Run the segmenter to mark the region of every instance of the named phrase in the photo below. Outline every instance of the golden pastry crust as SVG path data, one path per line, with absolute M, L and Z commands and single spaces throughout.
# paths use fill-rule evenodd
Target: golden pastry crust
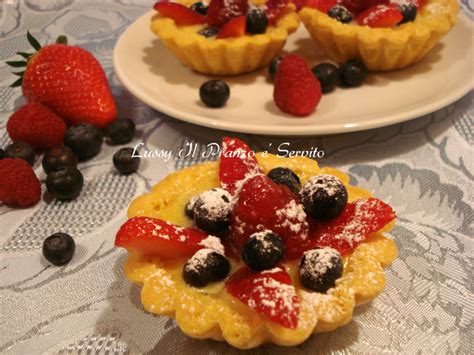
M 276 26 L 269 26 L 264 34 L 256 35 L 246 35 L 238 38 L 216 39 L 209 39 L 197 33 L 200 29 L 205 28 L 201 25 L 193 26 L 177 26 L 173 20 L 156 14 L 152 19 L 151 29 L 161 40 L 166 47 L 186 66 L 200 73 L 218 75 L 235 75 L 253 71 L 268 65 L 281 51 L 289 34 L 295 31 L 299 25 L 299 18 L 294 9 L 294 5 L 289 5 L 286 13 L 277 21 Z M 180 2 L 189 7 L 192 3 L 187 0 Z
M 216 283 L 200 289 L 189 286 L 182 279 L 182 268 L 185 260 L 163 261 L 157 258 L 147 258 L 137 254 L 131 254 L 125 265 L 125 275 L 129 280 L 142 286 L 142 302 L 145 309 L 149 312 L 174 318 L 183 332 L 192 338 L 223 340 L 238 348 L 247 349 L 268 343 L 290 346 L 302 343 L 313 333 L 330 331 L 351 321 L 354 306 L 370 300 L 383 291 L 385 284 L 384 267 L 390 264 L 397 256 L 397 250 L 393 241 L 383 236 L 382 232 L 391 230 L 393 222 L 384 229 L 371 236 L 350 255 L 344 258 L 345 266 L 343 276 L 337 281 L 336 286 L 325 294 L 321 294 L 304 290 L 299 281 L 298 272 L 298 264 L 294 262 L 285 262 L 285 267 L 293 280 L 300 303 L 301 309 L 297 329 L 291 330 L 270 321 L 227 293 L 223 282 Z M 210 162 L 197 165 L 171 174 L 153 188 L 151 192 L 137 198 L 128 209 L 128 217 L 145 216 L 164 219 L 182 226 L 190 226 L 193 222 L 184 215 L 184 207 L 190 198 L 204 191 L 219 186 L 218 169 L 218 162 Z M 265 173 L 276 167 L 287 167 L 296 172 L 303 184 L 312 176 L 322 173 L 334 175 L 341 179 L 347 188 L 350 201 L 371 196 L 368 191 L 350 185 L 348 176 L 332 168 L 320 168 L 314 160 L 302 157 L 288 158 L 281 158 L 271 155 L 256 154 L 257 160 Z M 236 262 L 232 261 L 232 273 L 240 266 Z
M 363 60 L 369 70 L 378 71 L 383 71 L 403 68 L 422 60 L 440 40 L 454 26 L 459 9 L 458 0 L 427 0 L 414 22 L 410 22 L 393 28 L 371 28 L 367 26 L 362 26 L 347 24 L 343 24 L 321 12 L 315 9 L 303 8 L 299 14 L 302 21 L 312 37 L 331 59 L 340 63 L 353 59 Z

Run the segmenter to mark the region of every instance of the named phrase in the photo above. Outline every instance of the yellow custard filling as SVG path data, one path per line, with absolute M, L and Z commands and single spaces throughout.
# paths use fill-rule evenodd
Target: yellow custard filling
M 293 281 L 299 300 L 301 309 L 297 329 L 288 329 L 270 321 L 227 293 L 223 282 L 215 283 L 200 289 L 187 285 L 182 278 L 182 270 L 185 260 L 164 261 L 135 254 L 130 254 L 125 265 L 125 275 L 131 281 L 143 286 L 142 293 L 142 302 L 145 309 L 152 313 L 173 317 L 183 332 L 193 338 L 224 340 L 237 348 L 248 349 L 269 342 L 287 346 L 300 344 L 314 332 L 323 332 L 332 330 L 351 321 L 354 306 L 369 301 L 382 292 L 385 286 L 385 277 L 383 268 L 391 263 L 397 256 L 397 250 L 393 241 L 382 235 L 384 231 L 389 231 L 393 226 L 393 222 L 383 230 L 372 235 L 348 256 L 344 258 L 344 274 L 326 294 L 322 294 L 306 290 L 300 284 L 298 274 L 298 261 L 288 262 L 284 264 Z M 218 162 L 210 162 L 197 165 L 171 174 L 155 186 L 150 193 L 139 197 L 132 203 L 128 211 L 128 217 L 145 216 L 164 219 L 182 226 L 192 226 L 194 222 L 184 215 L 184 207 L 190 198 L 202 192 L 219 186 L 218 169 Z M 305 157 L 281 158 L 271 155 L 257 154 L 257 161 L 266 173 L 276 167 L 287 167 L 293 170 L 304 184 L 311 176 L 323 173 L 335 175 L 343 181 L 349 194 L 349 201 L 371 196 L 368 191 L 348 184 L 349 178 L 344 174 L 332 168 L 320 168 L 316 162 Z M 232 267 L 231 274 L 242 264 L 231 260 Z

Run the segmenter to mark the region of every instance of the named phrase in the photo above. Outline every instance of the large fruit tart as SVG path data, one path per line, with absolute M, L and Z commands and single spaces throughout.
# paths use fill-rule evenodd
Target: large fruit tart
M 394 242 L 382 234 L 394 225 L 395 215 L 390 206 L 375 198 L 367 191 L 348 184 L 349 177 L 332 168 L 319 168 L 315 161 L 302 157 L 282 158 L 264 153 L 254 154 L 244 142 L 234 138 L 223 138 L 220 161 L 199 164 L 172 174 L 155 186 L 150 193 L 137 198 L 128 210 L 129 219 L 118 231 L 115 244 L 128 250 L 129 256 L 125 266 L 125 275 L 129 280 L 142 286 L 142 304 L 148 312 L 173 317 L 183 332 L 194 338 L 224 340 L 238 348 L 247 349 L 269 342 L 287 346 L 303 343 L 312 333 L 330 331 L 351 321 L 354 306 L 372 299 L 385 288 L 384 268 L 396 258 L 397 252 Z
M 163 43 L 184 65 L 198 72 L 217 75 L 228 75 L 249 72 L 268 65 L 272 59 L 279 55 L 289 34 L 295 31 L 299 25 L 299 19 L 294 6 L 289 0 L 210 0 L 209 5 L 189 0 L 180 0 L 179 3 L 164 1 L 156 3 L 154 7 L 158 13 L 152 19 L 151 29 L 160 38 Z
M 422 60 L 440 40 L 454 26 L 459 8 L 458 0 L 307 0 L 304 9 L 299 13 L 302 21 L 314 40 L 321 46 L 329 57 L 336 62 L 343 62 L 354 59 L 362 59 L 370 70 L 387 70 L 403 68 Z

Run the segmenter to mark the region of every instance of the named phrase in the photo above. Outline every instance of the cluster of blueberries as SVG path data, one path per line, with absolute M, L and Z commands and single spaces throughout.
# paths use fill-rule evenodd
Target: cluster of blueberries
M 366 79 L 368 72 L 366 65 L 361 60 L 350 60 L 338 66 L 332 63 L 322 63 L 318 64 L 312 68 L 312 72 L 320 82 L 322 93 L 328 93 L 332 91 L 339 85 L 346 87 L 356 87 L 361 85 Z M 201 101 L 207 106 L 213 108 L 223 107 L 230 97 L 230 89 L 227 83 L 222 80 L 210 80 L 202 84 L 199 91 Z M 283 57 L 279 57 L 272 60 L 268 68 L 269 75 L 272 80 L 275 80 L 279 65 Z
M 298 177 L 291 169 L 280 167 L 270 170 L 267 176 L 276 183 L 287 186 L 290 190 L 299 195 L 305 211 L 311 218 L 322 221 L 335 218 L 343 211 L 347 203 L 348 197 L 347 191 L 343 183 L 334 176 L 326 175 L 319 175 L 312 178 L 302 186 Z M 211 234 L 222 237 L 229 229 L 233 205 L 229 193 L 223 189 L 215 188 L 192 198 L 185 207 L 185 212 L 188 217 L 193 218 L 199 228 Z M 341 255 L 334 249 L 323 248 L 306 251 L 300 263 L 300 280 L 305 287 L 311 290 L 319 292 L 325 292 L 334 286 L 337 279 L 342 276 L 343 266 Z M 251 235 L 242 248 L 241 255 L 243 261 L 251 269 L 255 271 L 261 271 L 275 268 L 285 255 L 285 246 L 282 238 L 272 231 L 266 230 Z M 199 251 L 188 260 L 183 269 L 183 278 L 190 285 L 196 287 L 203 287 L 212 282 L 220 281 L 226 278 L 230 271 L 230 262 L 225 256 L 215 251 L 206 253 Z
M 49 194 L 55 198 L 62 201 L 73 200 L 80 195 L 84 182 L 83 174 L 77 168 L 79 161 L 84 161 L 98 154 L 104 141 L 104 134 L 113 145 L 130 143 L 135 134 L 135 123 L 129 119 L 117 119 L 105 128 L 104 133 L 98 128 L 90 124 L 80 124 L 69 127 L 64 138 L 64 145 L 55 147 L 46 152 L 42 160 L 42 168 L 47 175 L 46 182 L 46 187 Z M 75 251 L 75 244 L 73 239 L 70 235 L 60 232 L 52 235 L 44 240 L 42 250 L 44 257 L 54 265 L 64 265 L 70 261 Z M 120 174 L 130 174 L 137 171 L 140 163 L 140 158 L 133 156 L 133 148 L 127 148 L 119 149 L 113 156 L 113 164 Z M 17 142 L 8 146 L 4 151 L 0 149 L 0 158 L 16 158 L 23 159 L 31 165 L 35 163 L 36 155 L 35 149 L 30 145 L 24 142 Z

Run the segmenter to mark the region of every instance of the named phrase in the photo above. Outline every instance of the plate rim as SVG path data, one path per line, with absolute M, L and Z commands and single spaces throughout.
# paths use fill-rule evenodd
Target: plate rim
M 154 14 L 154 10 L 150 10 L 135 20 L 119 37 L 114 48 L 113 55 L 113 67 L 118 79 L 122 85 L 126 89 L 139 100 L 156 110 L 172 118 L 200 126 L 226 131 L 248 134 L 255 134 L 275 136 L 315 136 L 341 134 L 367 130 L 389 126 L 418 118 L 443 108 L 458 100 L 474 89 L 474 81 L 467 81 L 444 97 L 438 100 L 406 112 L 395 113 L 384 117 L 383 119 L 378 116 L 362 123 L 340 124 L 323 125 L 322 128 L 316 125 L 306 126 L 271 126 L 265 125 L 247 126 L 249 125 L 242 126 L 238 123 L 234 122 L 219 121 L 196 114 L 181 111 L 169 105 L 162 101 L 158 101 L 146 93 L 138 89 L 138 86 L 132 83 L 119 64 L 119 60 L 118 49 L 124 40 L 125 35 L 130 29 L 134 25 L 138 22 L 150 17 Z M 460 13 L 458 21 L 464 21 L 472 28 L 474 27 L 473 23 L 464 13 Z

